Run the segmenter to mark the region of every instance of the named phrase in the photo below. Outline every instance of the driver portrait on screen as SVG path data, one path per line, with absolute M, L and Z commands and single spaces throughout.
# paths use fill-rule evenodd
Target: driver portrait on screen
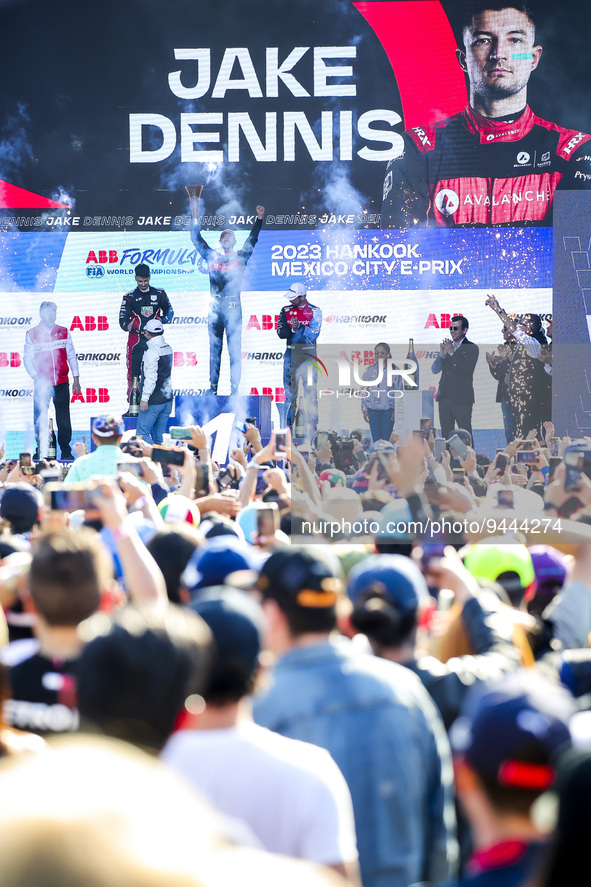
M 556 190 L 591 189 L 591 135 L 538 118 L 527 104 L 527 89 L 530 76 L 540 62 L 542 47 L 536 44 L 535 21 L 526 4 L 484 0 L 467 4 L 462 31 L 464 48 L 456 50 L 458 61 L 468 80 L 469 104 L 462 112 L 432 124 L 407 130 L 403 135 L 404 151 L 388 163 L 383 192 L 382 227 L 422 227 L 551 225 L 553 196 Z

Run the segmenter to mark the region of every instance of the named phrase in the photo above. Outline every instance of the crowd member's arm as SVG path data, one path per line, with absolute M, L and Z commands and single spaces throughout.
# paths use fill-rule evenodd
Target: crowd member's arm
M 141 510 L 145 518 L 153 522 L 158 530 L 164 528 L 164 521 L 152 496 L 146 485 L 137 478 L 128 473 L 124 473 L 119 476 L 119 486 L 123 493 L 129 506 L 137 511 Z
M 133 524 L 127 517 L 127 510 L 124 497 L 114 482 L 104 480 L 97 485 L 96 505 L 100 513 L 103 525 L 110 529 L 116 541 L 118 555 L 122 568 L 126 589 L 132 602 L 138 605 L 149 605 L 168 606 L 168 601 L 165 582 L 158 565 L 141 541 Z
M 161 468 L 149 458 L 142 458 L 139 462 L 142 473 L 142 477 L 150 487 L 153 499 L 157 506 L 169 493 L 169 491 L 164 483 Z
M 266 446 L 256 452 L 256 454 L 249 463 L 244 477 L 240 485 L 238 499 L 239 503 L 243 507 L 249 504 L 253 499 L 255 494 L 257 477 L 259 468 L 263 463 L 273 461 L 275 452 L 275 432 L 272 430 L 269 442 Z
M 426 579 L 430 586 L 447 589 L 453 592 L 454 600 L 462 609 L 462 619 L 473 653 L 451 658 L 444 664 L 429 657 L 420 659 L 422 670 L 426 671 L 425 682 L 441 713 L 447 729 L 457 717 L 468 693 L 473 687 L 475 682 L 498 679 L 506 672 L 516 669 L 521 663 L 520 652 L 513 640 L 513 626 L 509 619 L 504 623 L 498 614 L 498 610 L 487 605 L 476 580 L 464 566 L 454 550 L 450 547 L 443 558 L 431 561 L 426 572 Z
M 257 426 L 246 422 L 246 427 L 245 438 L 251 445 L 254 451 L 255 456 L 259 453 L 262 448 L 262 442 L 260 432 Z
M 586 524 L 580 529 L 588 531 L 589 542 L 576 546 L 574 564 L 570 574 L 562 588 L 543 613 L 543 621 L 552 623 L 553 636 L 560 641 L 564 649 L 575 649 L 589 646 L 591 626 L 591 528 Z M 565 532 L 571 538 L 568 528 L 564 527 Z M 577 522 L 564 522 L 571 524 Z
M 318 487 L 317 478 L 316 474 L 310 466 L 309 461 L 312 457 L 311 455 L 307 460 L 298 450 L 294 445 L 291 449 L 291 463 L 300 481 L 303 493 L 309 497 L 312 503 L 319 507 L 322 500 L 320 491 Z
M 195 446 L 200 462 L 209 466 L 209 490 L 211 494 L 217 493 L 217 487 L 214 478 L 214 473 L 210 449 L 208 445 L 207 436 L 202 427 L 198 425 L 190 426 L 191 442 Z
M 179 467 L 179 471 L 181 478 L 181 482 L 178 493 L 191 500 L 195 497 L 196 468 L 193 456 L 189 449 L 185 448 L 183 465 Z

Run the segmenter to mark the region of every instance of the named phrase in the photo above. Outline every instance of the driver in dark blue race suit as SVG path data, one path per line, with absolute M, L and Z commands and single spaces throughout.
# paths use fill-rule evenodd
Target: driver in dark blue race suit
M 464 50 L 457 49 L 458 61 L 469 80 L 469 105 L 459 113 L 430 125 L 409 129 L 403 136 L 403 150 L 388 165 L 383 189 L 382 228 L 424 227 L 552 225 L 553 194 L 558 190 L 591 189 L 591 135 L 559 126 L 536 116 L 527 103 L 527 87 L 530 76 L 540 61 L 542 47 L 535 44 L 535 28 L 531 13 L 525 4 L 491 0 L 468 3 L 463 32 Z
M 196 248 L 207 264 L 210 280 L 210 299 L 208 317 L 208 327 L 210 346 L 210 363 L 209 368 L 210 388 L 208 393 L 217 394 L 220 371 L 224 330 L 226 335 L 230 364 L 231 394 L 237 394 L 241 375 L 241 348 L 242 314 L 240 296 L 241 286 L 245 267 L 252 254 L 261 229 L 265 210 L 263 206 L 257 206 L 256 211 L 257 219 L 243 247 L 237 251 L 233 250 L 237 239 L 231 230 L 224 230 L 220 237 L 220 245 L 218 249 L 211 249 L 201 235 L 197 220 L 193 221 L 191 228 L 191 238 Z

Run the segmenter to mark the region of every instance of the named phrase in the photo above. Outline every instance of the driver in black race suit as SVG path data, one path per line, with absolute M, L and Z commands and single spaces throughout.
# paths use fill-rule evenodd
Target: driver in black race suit
M 230 363 L 230 374 L 231 394 L 238 393 L 241 374 L 241 348 L 242 314 L 240 296 L 241 286 L 245 268 L 254 250 L 263 221 L 265 207 L 257 205 L 256 212 L 257 218 L 245 243 L 240 250 L 234 251 L 236 238 L 232 230 L 224 230 L 220 236 L 220 247 L 212 250 L 203 238 L 194 215 L 191 230 L 191 239 L 200 254 L 206 262 L 210 279 L 210 299 L 208 317 L 208 327 L 210 346 L 210 356 L 209 367 L 210 387 L 208 393 L 217 394 L 220 371 L 223 342 L 223 335 L 225 329 Z
M 459 64 L 468 75 L 470 103 L 462 112 L 432 125 L 410 129 L 403 135 L 404 151 L 389 163 L 384 183 L 381 227 L 445 226 L 552 225 L 552 199 L 557 189 L 585 189 L 591 187 L 591 135 L 562 127 L 537 117 L 527 104 L 527 84 L 541 57 L 542 47 L 535 44 L 534 22 L 525 4 L 485 1 L 469 4 L 463 28 L 464 51 L 457 49 Z

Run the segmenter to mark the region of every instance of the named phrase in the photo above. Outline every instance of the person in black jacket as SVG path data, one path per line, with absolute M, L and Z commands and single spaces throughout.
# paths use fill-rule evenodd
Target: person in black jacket
M 241 348 L 242 314 L 240 296 L 242 281 L 246 265 L 252 254 L 262 226 L 265 211 L 263 206 L 257 206 L 256 211 L 257 218 L 243 247 L 239 251 L 235 251 L 236 238 L 233 231 L 227 229 L 220 234 L 220 244 L 218 249 L 212 249 L 202 237 L 197 220 L 194 213 L 191 231 L 191 238 L 198 251 L 207 264 L 210 281 L 210 298 L 208 318 L 208 327 L 210 346 L 210 357 L 209 364 L 210 388 L 208 393 L 217 394 L 220 371 L 224 332 L 225 330 L 230 363 L 230 372 L 231 394 L 237 394 L 241 376 Z
M 451 319 L 450 329 L 451 339 L 445 338 L 440 347 L 440 353 L 432 364 L 432 373 L 441 375 L 437 396 L 442 438 L 449 439 L 455 425 L 468 431 L 473 439 L 472 430 L 472 410 L 474 402 L 473 374 L 479 357 L 479 347 L 466 338 L 469 325 L 468 319 L 460 315 L 454 315 Z
M 353 605 L 350 621 L 353 629 L 367 636 L 374 654 L 406 666 L 417 674 L 435 702 L 447 730 L 459 715 L 466 696 L 476 683 L 498 678 L 520 666 L 520 652 L 512 640 L 512 625 L 508 623 L 506 635 L 502 633 L 502 624 L 496 609 L 488 608 L 476 580 L 463 565 L 458 557 L 447 555 L 430 567 L 430 575 L 437 586 L 451 589 L 457 603 L 463 604 L 462 617 L 465 629 L 475 654 L 454 657 L 445 663 L 428 654 L 418 655 L 416 645 L 419 617 L 424 604 L 430 600 L 427 584 L 417 565 L 408 558 L 397 554 L 380 554 L 361 561 L 348 575 L 348 593 Z
M 129 400 L 133 377 L 140 375 L 142 359 L 147 346 L 147 341 L 144 334 L 145 325 L 152 319 L 159 319 L 164 325 L 172 320 L 174 313 L 167 294 L 164 290 L 150 286 L 150 267 L 145 264 L 140 264 L 135 267 L 135 278 L 137 285 L 135 289 L 125 294 L 120 307 L 119 318 L 119 324 L 122 330 L 128 332 L 128 340 L 126 353 L 127 369 L 127 399 Z

